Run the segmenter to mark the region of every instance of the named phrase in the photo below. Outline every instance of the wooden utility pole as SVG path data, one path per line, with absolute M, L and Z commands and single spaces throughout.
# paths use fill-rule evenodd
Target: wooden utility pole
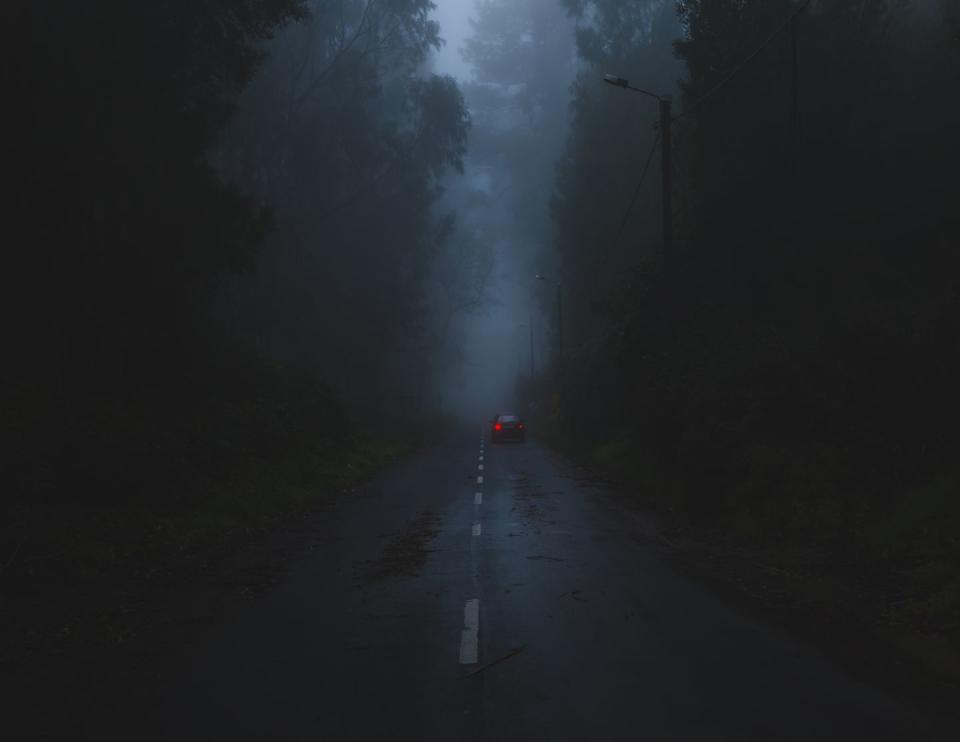
M 669 275 L 671 262 L 673 254 L 672 201 L 671 144 L 671 111 L 672 97 L 668 95 L 659 95 L 653 92 L 630 85 L 629 80 L 615 75 L 604 75 L 604 82 L 613 86 L 631 90 L 658 100 L 660 117 L 659 125 L 661 134 L 662 160 L 662 186 L 663 232 L 662 261 L 664 273 Z
M 671 106 L 672 100 L 670 96 L 661 96 L 659 100 L 660 122 L 662 157 L 662 228 L 663 232 L 662 259 L 664 272 L 669 275 L 673 253 L 672 206 L 672 177 L 670 156 L 671 152 Z

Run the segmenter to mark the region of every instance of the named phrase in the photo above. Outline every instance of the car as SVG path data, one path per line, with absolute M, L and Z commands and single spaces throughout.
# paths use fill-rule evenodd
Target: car
M 511 440 L 520 442 L 524 442 L 525 438 L 525 426 L 522 420 L 518 416 L 511 414 L 497 414 L 491 421 L 491 442 L 496 443 Z

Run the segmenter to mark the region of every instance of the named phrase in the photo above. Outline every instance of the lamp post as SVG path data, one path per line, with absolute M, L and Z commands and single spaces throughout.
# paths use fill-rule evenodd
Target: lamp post
M 656 99 L 659 104 L 659 117 L 661 137 L 662 202 L 662 228 L 663 234 L 662 257 L 664 272 L 668 274 L 673 251 L 672 206 L 672 179 L 670 159 L 671 147 L 671 111 L 672 97 L 668 95 L 661 95 L 630 85 L 627 79 L 608 74 L 603 77 L 604 81 L 610 85 L 640 93 Z

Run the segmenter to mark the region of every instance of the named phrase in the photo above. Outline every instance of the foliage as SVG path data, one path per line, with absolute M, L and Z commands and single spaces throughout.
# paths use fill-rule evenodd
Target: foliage
M 304 12 L 296 1 L 128 3 L 99 0 L 90 3 L 22 4 L 5 12 L 8 28 L 17 28 L 7 43 L 7 85 L 17 103 L 6 117 L 3 143 L 7 176 L 15 191 L 5 230 L 17 238 L 8 241 L 5 295 L 19 320 L 12 323 L 10 374 L 53 382 L 62 389 L 77 384 L 102 389 L 135 387 L 169 370 L 169 359 L 195 339 L 193 318 L 218 274 L 247 265 L 270 220 L 249 198 L 219 182 L 205 161 L 205 153 L 223 127 L 239 91 L 260 60 L 260 45 L 279 26 Z
M 2 369 L 5 504 L 16 507 L 30 501 L 151 502 L 192 497 L 246 460 L 278 461 L 307 443 L 349 433 L 357 389 L 370 389 L 364 410 L 375 416 L 395 410 L 398 390 L 377 388 L 375 381 L 389 378 L 391 356 L 421 330 L 426 265 L 445 236 L 432 211 L 444 172 L 461 167 L 469 122 L 455 82 L 426 74 L 423 63 L 440 41 L 428 0 L 268 0 L 144 3 L 95 0 L 87 3 L 20 4 L 3 12 L 10 34 L 5 81 L 18 103 L 5 120 L 4 152 L 8 180 L 14 190 L 7 225 L 5 285 L 8 361 Z
M 243 334 L 281 358 L 314 364 L 348 399 L 366 409 L 388 407 L 416 394 L 417 388 L 398 367 L 423 331 L 425 281 L 430 261 L 447 235 L 432 212 L 444 171 L 462 169 L 469 119 L 455 81 L 422 72 L 427 52 L 439 44 L 436 23 L 427 17 L 431 4 L 422 0 L 399 2 L 347 0 L 337 3 L 314 2 L 309 21 L 291 29 L 271 46 L 271 57 L 242 100 L 239 113 L 218 152 L 218 164 L 226 177 L 259 195 L 277 213 L 278 225 L 256 275 L 238 284 L 225 299 Z
M 886 549 L 893 560 L 882 568 L 956 563 L 956 486 L 958 346 L 957 219 L 960 106 L 950 92 L 960 83 L 960 46 L 933 2 L 813 3 L 797 17 L 797 78 L 794 74 L 790 27 L 775 35 L 801 2 L 678 2 L 675 26 L 662 16 L 664 36 L 634 4 L 571 3 L 589 25 L 580 35 L 580 56 L 589 63 L 575 91 L 573 129 L 558 177 L 554 207 L 571 317 L 565 413 L 575 430 L 621 430 L 667 503 L 698 523 L 755 543 L 818 543 L 842 560 L 875 562 Z M 600 89 L 599 76 L 608 70 L 634 79 L 639 64 L 611 67 L 619 50 L 635 59 L 669 49 L 669 35 L 686 70 L 674 128 L 675 262 L 665 276 L 657 259 L 659 183 L 646 183 L 623 240 L 618 227 L 645 145 L 616 158 L 599 144 L 624 120 L 637 121 L 620 91 Z M 944 618 L 953 587 L 931 580 Z M 636 77 L 636 85 L 669 93 L 665 84 Z
M 572 89 L 571 129 L 566 148 L 558 165 L 551 206 L 557 236 L 556 243 L 562 262 L 563 289 L 566 305 L 565 346 L 574 359 L 596 353 L 601 334 L 596 331 L 610 321 L 614 307 L 613 297 L 636 268 L 659 250 L 659 179 L 655 161 L 637 192 L 642 171 L 654 145 L 658 103 L 652 98 L 602 85 L 602 76 L 609 73 L 629 78 L 635 86 L 667 95 L 674 93 L 681 69 L 672 58 L 671 43 L 680 30 L 668 4 L 642 0 L 625 3 L 567 3 L 577 11 L 580 22 L 577 38 L 582 67 Z M 598 410 L 608 403 L 618 407 L 613 387 L 603 381 L 610 369 L 599 368 L 593 401 Z
M 557 263 L 549 241 L 552 230 L 548 208 L 555 162 L 563 146 L 566 128 L 568 87 L 576 72 L 572 22 L 563 13 L 559 0 L 486 0 L 477 4 L 471 23 L 472 32 L 460 53 L 473 69 L 473 80 L 463 87 L 475 126 L 470 145 L 468 171 L 472 178 L 463 185 L 464 194 L 452 188 L 451 202 L 460 204 L 459 231 L 466 243 L 483 242 L 497 262 L 500 283 L 514 283 L 525 291 L 537 285 L 536 274 L 550 275 L 552 285 L 557 275 Z M 553 317 L 552 290 L 537 291 L 531 300 L 532 307 L 510 306 L 510 289 L 500 289 L 507 311 L 530 318 L 539 341 L 541 360 L 555 341 L 539 328 L 548 324 L 537 316 Z

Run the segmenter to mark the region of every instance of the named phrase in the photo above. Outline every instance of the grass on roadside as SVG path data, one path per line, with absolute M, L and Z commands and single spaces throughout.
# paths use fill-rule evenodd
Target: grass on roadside
M 945 476 L 867 507 L 859 499 L 842 500 L 828 471 L 817 470 L 814 476 L 803 476 L 808 467 L 782 468 L 779 488 L 775 477 L 762 476 L 723 490 L 711 487 L 707 477 L 699 478 L 697 471 L 665 472 L 624 432 L 589 441 L 558 419 L 552 419 L 543 433 L 545 442 L 630 492 L 636 506 L 650 509 L 663 518 L 662 524 L 696 553 L 742 565 L 746 574 L 763 568 L 758 579 L 764 589 L 776 582 L 789 610 L 829 621 L 837 620 L 877 638 L 934 675 L 956 685 L 960 679 L 960 478 Z M 710 518 L 703 518 L 703 507 L 710 508 Z
M 190 497 L 92 504 L 88 502 L 23 505 L 4 526 L 3 589 L 15 610 L 3 613 L 0 659 L 16 664 L 44 656 L 53 658 L 69 648 L 123 642 L 128 615 L 151 589 L 151 584 L 176 582 L 217 555 L 227 555 L 257 535 L 278 527 L 298 514 L 330 505 L 386 466 L 426 443 L 426 436 L 403 435 L 358 435 L 332 445 L 328 441 L 302 446 L 278 460 L 254 460 L 239 466 L 225 479 L 204 481 Z
M 340 493 L 364 481 L 388 464 L 413 451 L 414 444 L 393 439 L 364 437 L 342 450 L 331 451 L 323 446 L 308 448 L 300 454 L 276 463 L 255 465 L 237 473 L 214 494 L 205 498 L 196 508 L 164 520 L 163 528 L 172 544 L 181 549 L 194 548 L 228 533 L 241 529 L 259 529 L 289 514 L 302 511 L 335 494 Z

